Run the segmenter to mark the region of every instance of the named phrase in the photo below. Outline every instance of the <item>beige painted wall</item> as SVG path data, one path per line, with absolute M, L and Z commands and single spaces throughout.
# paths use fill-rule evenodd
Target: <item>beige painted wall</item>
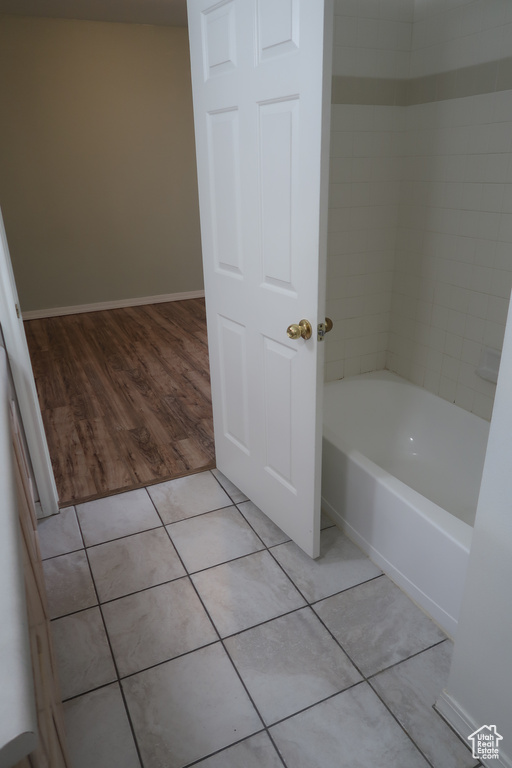
M 195 290 L 203 288 L 189 56 L 186 28 L 46 19 L 2 17 L 0 26 L 0 200 L 23 311 Z

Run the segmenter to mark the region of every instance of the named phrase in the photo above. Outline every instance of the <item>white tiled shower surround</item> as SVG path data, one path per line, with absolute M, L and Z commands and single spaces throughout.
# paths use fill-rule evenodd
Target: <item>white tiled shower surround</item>
M 400 195 L 401 165 L 399 155 L 399 139 L 405 126 L 405 109 L 397 107 L 357 105 L 332 105 L 331 171 L 330 176 L 330 209 L 328 249 L 327 313 L 335 322 L 326 349 L 326 371 L 328 380 L 383 368 L 386 360 Z
M 495 387 L 475 375 L 483 345 L 501 349 L 512 279 L 512 91 L 501 91 L 406 106 L 382 106 L 362 104 L 332 104 L 330 225 L 328 268 L 328 313 L 336 323 L 327 347 L 326 376 L 328 380 L 386 367 L 481 416 L 490 419 Z M 336 11 L 334 74 L 362 78 L 391 76 L 391 65 L 358 70 L 354 50 L 363 49 L 363 36 L 344 37 L 340 30 L 371 18 L 379 23 L 391 20 L 411 27 L 410 74 L 415 78 L 504 57 L 512 54 L 512 4 L 507 0 L 391 2 L 337 0 Z M 405 39 L 398 26 L 388 40 L 389 53 L 393 37 L 397 52 Z M 344 57 L 338 50 L 356 39 L 358 47 Z M 474 78 L 477 94 L 479 71 L 465 75 Z M 383 46 L 384 33 L 375 39 Z M 406 78 L 395 69 L 394 78 Z
M 512 55 L 512 5 L 509 0 L 415 0 L 410 71 L 410 76 L 414 77 L 452 70 L 467 66 L 491 61 Z
M 405 78 L 409 75 L 412 28 L 414 5 L 413 0 L 335 0 L 335 12 L 333 60 L 333 74 L 362 77 Z
M 401 142 L 403 157 L 401 195 L 387 364 L 390 369 L 450 401 L 485 418 L 491 417 L 495 386 L 476 375 L 475 370 L 479 363 L 482 345 L 501 350 L 512 283 L 512 92 L 497 93 L 407 107 L 407 128 Z

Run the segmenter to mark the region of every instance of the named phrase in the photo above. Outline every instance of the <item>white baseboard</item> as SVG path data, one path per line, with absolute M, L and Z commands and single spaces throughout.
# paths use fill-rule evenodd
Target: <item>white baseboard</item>
M 477 723 L 469 715 L 447 691 L 443 690 L 434 707 L 438 713 L 462 739 L 466 743 L 469 736 L 482 726 L 485 723 Z M 491 764 L 497 768 L 512 768 L 512 762 L 509 757 L 500 749 L 499 757 L 495 760 L 489 761 L 482 761 L 485 766 L 491 766 Z
M 185 292 L 133 298 L 62 307 L 60 307 L 22 312 L 23 320 L 28 320 L 99 311 L 120 308 L 153 304 L 199 298 L 203 298 L 205 294 L 204 290 L 198 290 Z

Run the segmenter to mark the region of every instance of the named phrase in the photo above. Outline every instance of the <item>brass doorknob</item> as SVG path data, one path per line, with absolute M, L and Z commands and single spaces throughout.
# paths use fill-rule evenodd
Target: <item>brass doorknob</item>
M 287 329 L 287 334 L 289 338 L 295 340 L 301 338 L 301 337 L 306 340 L 310 339 L 312 335 L 312 327 L 309 321 L 303 318 L 298 324 L 294 324 L 290 325 Z
M 326 333 L 331 331 L 333 327 L 333 322 L 331 318 L 327 317 L 325 319 L 325 327 L 326 325 L 325 331 Z

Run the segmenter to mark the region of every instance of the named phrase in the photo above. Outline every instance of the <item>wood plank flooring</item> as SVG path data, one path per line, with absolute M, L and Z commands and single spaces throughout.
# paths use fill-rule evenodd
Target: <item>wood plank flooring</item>
M 61 507 L 163 481 L 215 466 L 204 299 L 190 300 L 27 321 L 25 327 Z

